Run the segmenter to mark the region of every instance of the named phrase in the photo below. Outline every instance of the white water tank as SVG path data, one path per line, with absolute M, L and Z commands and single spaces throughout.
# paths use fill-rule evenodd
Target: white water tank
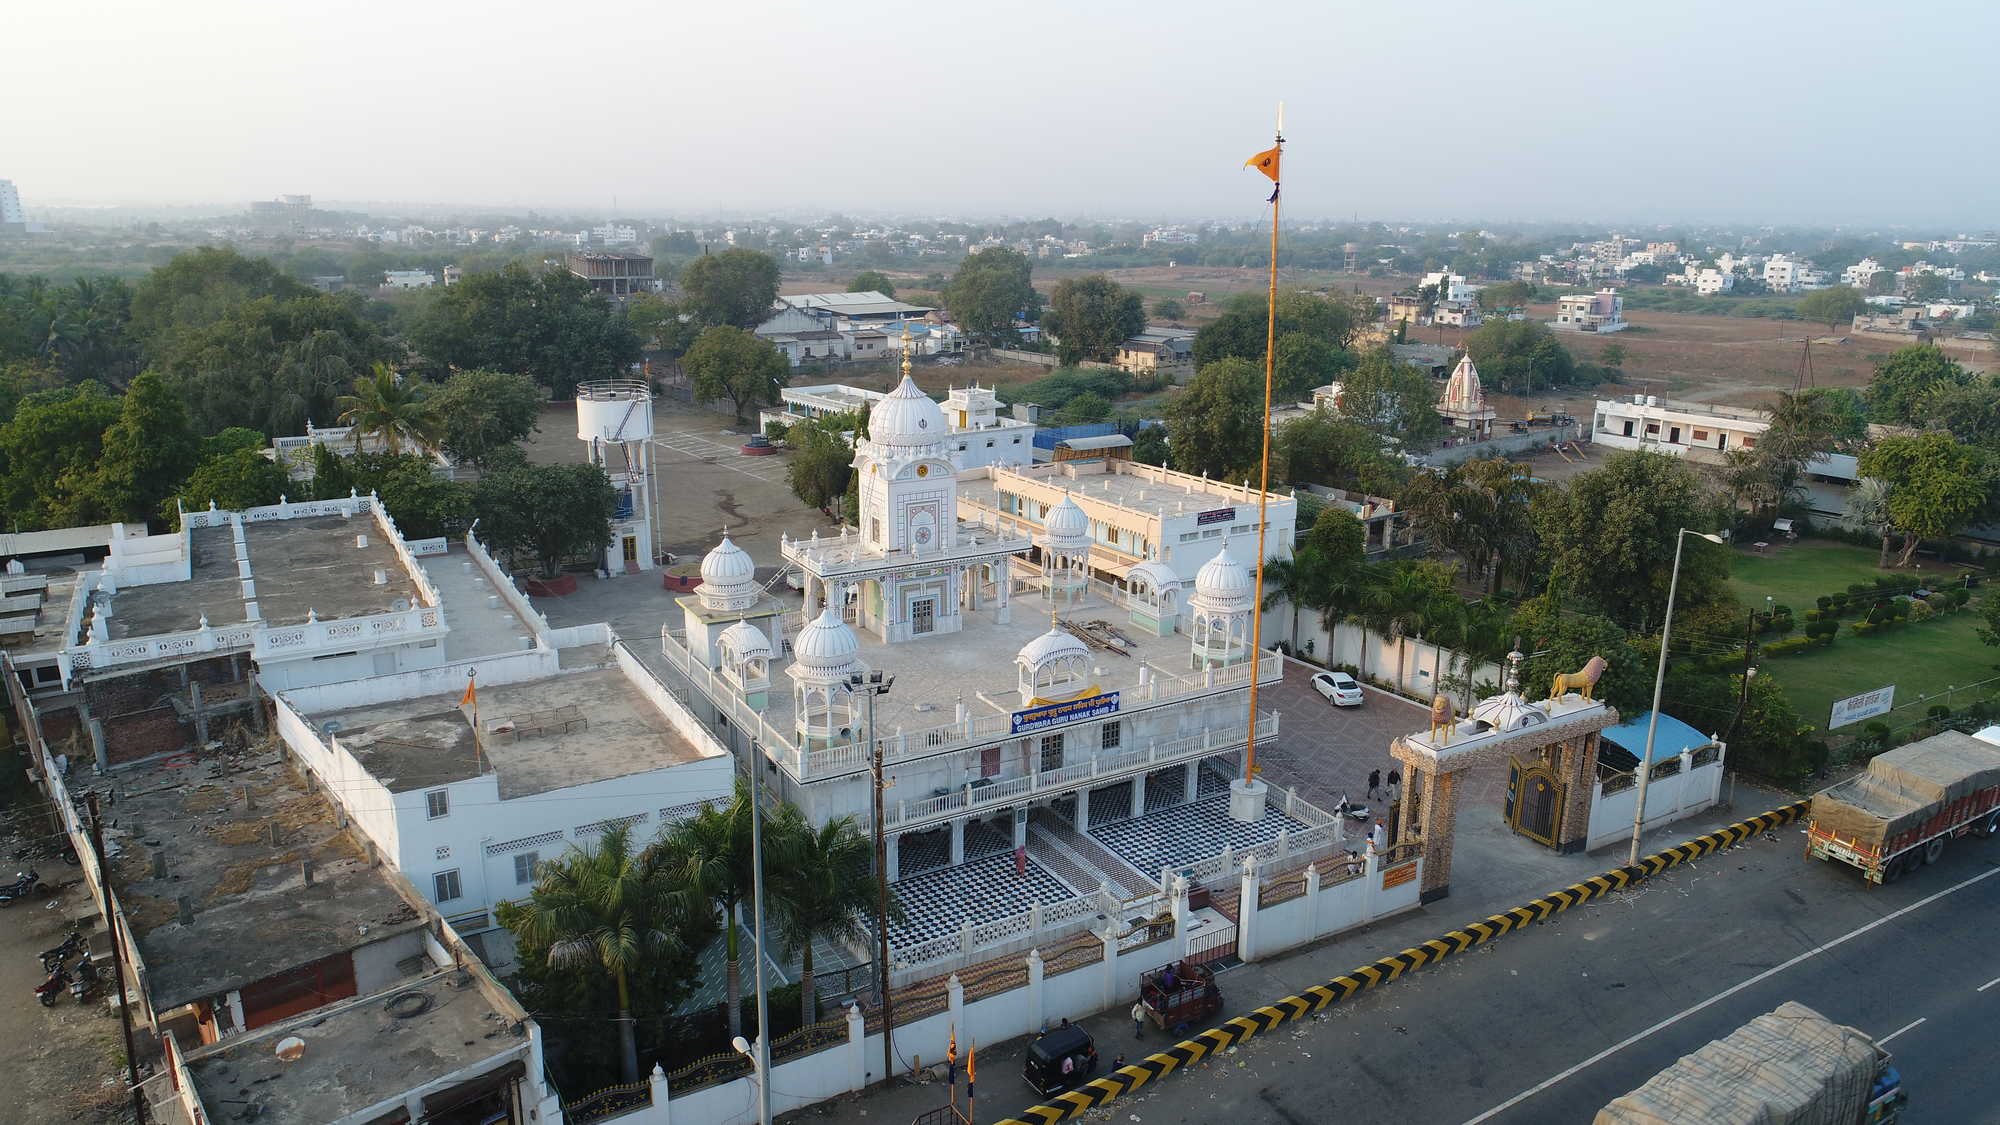
M 579 441 L 644 442 L 653 438 L 652 392 L 648 383 L 642 380 L 608 380 L 580 384 L 576 391 L 576 411 Z

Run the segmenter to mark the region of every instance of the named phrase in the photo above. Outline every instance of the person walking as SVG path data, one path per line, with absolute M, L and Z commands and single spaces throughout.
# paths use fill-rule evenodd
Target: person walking
M 1393 769 L 1389 772 L 1387 779 L 1387 799 L 1393 802 L 1400 799 L 1401 775 L 1399 770 Z
M 1382 774 L 1378 768 L 1370 772 L 1367 779 L 1367 797 L 1372 800 L 1381 800 L 1383 795 L 1382 790 Z
M 1134 1003 L 1130 1013 L 1133 1019 L 1135 1039 L 1142 1038 L 1145 1013 L 1143 1001 Z

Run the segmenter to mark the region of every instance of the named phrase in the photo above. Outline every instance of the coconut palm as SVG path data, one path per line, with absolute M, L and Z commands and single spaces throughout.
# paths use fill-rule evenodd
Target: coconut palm
M 877 886 L 871 871 L 874 844 L 851 817 L 836 818 L 815 830 L 788 805 L 776 819 L 777 831 L 766 835 L 768 905 L 775 907 L 778 934 L 789 955 L 801 957 L 801 1026 L 814 1022 L 817 1017 L 814 948 L 816 939 L 861 940 L 869 933 L 864 920 L 875 911 Z M 891 900 L 891 920 L 901 920 L 900 909 Z
M 1289 558 L 1267 560 L 1264 570 L 1264 597 L 1260 608 L 1267 612 L 1282 601 L 1290 607 L 1291 625 L 1288 639 L 1293 651 L 1301 649 L 1299 638 L 1300 613 L 1303 608 L 1318 606 L 1328 582 L 1328 569 L 1319 553 L 1309 550 L 1303 550 Z
M 591 849 L 574 851 L 544 864 L 531 897 L 510 913 L 512 929 L 529 945 L 546 946 L 550 966 L 599 969 L 612 978 L 616 990 L 623 1079 L 627 1084 L 640 1079 L 629 981 L 651 961 L 678 948 L 681 913 L 653 849 L 633 850 L 626 825 L 605 831 Z
M 730 1036 L 741 1035 L 740 906 L 749 898 L 753 885 L 749 785 L 739 776 L 732 797 L 720 805 L 713 804 L 672 826 L 651 849 L 674 889 L 681 908 L 691 913 L 720 915 L 725 940 L 727 1015 Z
M 342 411 L 339 420 L 350 427 L 357 452 L 366 437 L 379 437 L 390 454 L 399 454 L 405 441 L 421 449 L 433 448 L 440 437 L 441 428 L 434 410 L 425 402 L 423 393 L 413 384 L 403 383 L 387 364 L 376 363 L 371 374 L 359 378 L 354 382 L 355 394 L 339 396 L 334 405 Z

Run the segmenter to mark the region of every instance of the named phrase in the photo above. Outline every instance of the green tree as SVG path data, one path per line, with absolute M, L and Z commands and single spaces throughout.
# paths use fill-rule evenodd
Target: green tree
M 847 291 L 857 293 L 874 292 L 893 299 L 897 291 L 894 282 L 883 273 L 872 269 L 860 272 L 850 281 Z
M 1846 510 L 1841 520 L 1842 526 L 1851 531 L 1857 531 L 1879 537 L 1878 568 L 1886 568 L 1892 543 L 1894 524 L 1889 505 L 1890 488 L 1886 482 L 1870 477 L 1861 477 L 1850 493 Z
M 1489 386 L 1507 393 L 1528 394 L 1556 387 L 1575 385 L 1579 382 L 1579 374 L 1573 358 L 1550 329 L 1536 321 L 1490 320 L 1467 339 L 1466 347 Z
M 2000 455 L 2000 383 L 1941 388 L 1930 395 L 1925 413 L 1929 427 L 1943 430 L 1959 440 Z
M 1537 295 L 1536 286 L 1522 281 L 1506 281 L 1482 287 L 1475 296 L 1483 310 L 1490 313 L 1506 312 L 1525 308 Z
M 1756 468 L 1770 484 L 1772 503 L 1781 504 L 1802 497 L 1807 464 L 1822 454 L 1843 453 L 1851 446 L 1842 435 L 1848 426 L 1833 398 L 1797 393 L 1781 393 L 1770 414 L 1770 425 L 1754 450 Z
M 1133 459 L 1142 463 L 1165 467 L 1170 456 L 1170 445 L 1165 427 L 1158 425 L 1142 425 L 1134 437 Z
M 439 422 L 439 445 L 454 458 L 480 466 L 498 450 L 508 449 L 536 430 L 540 409 L 548 394 L 527 376 L 502 372 L 474 370 L 455 373 L 429 395 L 427 401 Z
M 1272 478 L 1299 485 L 1318 484 L 1378 495 L 1392 495 L 1404 470 L 1385 453 L 1382 436 L 1323 407 L 1280 424 L 1274 432 L 1272 443 Z
M 1556 674 L 1573 672 L 1584 667 L 1592 656 L 1603 656 L 1607 666 L 1594 695 L 1630 716 L 1648 708 L 1654 671 L 1647 654 L 1627 643 L 1625 632 L 1615 622 L 1600 616 L 1564 612 L 1555 598 L 1545 595 L 1520 603 L 1508 626 L 1521 650 L 1533 654 L 1522 664 L 1522 695 L 1531 699 L 1546 696 Z
M 1929 302 L 1943 300 L 1951 294 L 1951 284 L 1947 279 L 1935 273 L 1926 272 L 1914 276 L 1908 285 L 1908 294 L 1911 300 L 1918 302 Z
M 406 443 L 419 451 L 435 447 L 442 432 L 438 416 L 425 391 L 414 379 L 405 380 L 386 364 L 376 364 L 371 374 L 356 380 L 352 394 L 341 396 L 335 403 L 341 410 L 339 421 L 350 428 L 354 448 L 359 452 L 368 438 L 378 439 L 390 454 L 400 453 Z
M 1057 352 L 1060 362 L 1069 367 L 1084 360 L 1109 361 L 1115 357 L 1119 344 L 1144 329 L 1145 317 L 1141 298 L 1099 273 L 1079 278 L 1067 278 L 1056 284 L 1043 322 L 1044 328 L 1061 339 Z
M 269 444 L 269 439 L 264 433 L 244 427 L 229 427 L 200 440 L 198 459 L 204 461 L 241 449 L 261 450 Z
M 836 518 L 836 509 L 850 485 L 854 452 L 847 433 L 855 430 L 858 420 L 854 415 L 842 414 L 794 424 L 787 429 L 786 439 L 791 451 L 787 466 L 787 478 L 794 495 L 804 504 L 819 510 L 830 518 Z
M 1313 391 L 1334 381 L 1341 373 L 1357 366 L 1353 353 L 1337 348 L 1328 340 L 1303 332 L 1290 332 L 1277 340 L 1277 358 L 1273 374 L 1273 403 L 1306 400 Z
M 1277 299 L 1275 333 L 1280 343 L 1295 332 L 1325 342 L 1337 350 L 1347 349 L 1363 325 L 1372 317 L 1372 306 L 1364 311 L 1359 301 L 1342 296 L 1324 297 L 1295 290 L 1281 292 Z M 1252 360 L 1261 368 L 1265 352 L 1267 317 L 1266 296 L 1258 293 L 1242 293 L 1228 300 L 1220 317 L 1196 332 L 1192 355 L 1198 367 L 1221 359 L 1234 357 Z
M 1857 446 L 1868 437 L 1867 409 L 1859 391 L 1850 387 L 1812 387 L 1797 393 L 1815 401 L 1826 411 L 1833 423 L 1832 438 L 1847 447 Z
M 1867 308 L 1865 296 L 1850 286 L 1836 286 L 1810 292 L 1801 298 L 1795 310 L 1802 319 L 1825 323 L 1830 331 L 1837 331 L 1842 324 L 1851 321 Z
M 1434 620 L 1449 617 L 1453 606 L 1463 603 L 1453 588 L 1451 567 L 1431 560 L 1401 560 L 1384 565 L 1366 593 L 1363 604 L 1363 618 L 1371 627 L 1397 640 L 1397 678 L 1401 678 L 1407 653 L 1407 638 L 1427 632 Z
M 1644 451 L 1615 452 L 1602 467 L 1573 477 L 1567 488 L 1542 490 L 1537 496 L 1532 516 L 1543 547 L 1562 586 L 1583 596 L 1598 610 L 1645 632 L 1660 621 L 1666 600 L 1679 528 L 1706 532 L 1713 524 L 1713 514 L 1703 498 L 1700 477 L 1685 461 Z M 1727 598 L 1728 556 L 1723 550 L 1695 541 L 1683 553 L 1677 607 L 1682 611 Z
M 440 378 L 448 371 L 474 369 L 510 371 L 526 375 L 558 397 L 569 397 L 580 382 L 620 377 L 640 358 L 642 340 L 624 315 L 586 281 L 559 267 L 537 272 L 513 262 L 498 270 L 468 273 L 459 283 L 431 294 L 404 333 L 424 359 L 426 372 Z
M 101 523 L 117 514 L 106 504 L 99 468 L 104 432 L 120 418 L 121 405 L 96 383 L 83 384 L 31 393 L 20 400 L 10 420 L 0 430 L 0 509 L 5 511 L 9 530 L 34 530 Z
M 1066 426 L 1101 422 L 1111 417 L 1112 405 L 1108 400 L 1094 392 L 1085 391 L 1070 399 L 1055 416 L 1058 424 Z
M 726 398 L 732 402 L 738 423 L 747 422 L 747 409 L 780 401 L 780 393 L 790 380 L 790 368 L 783 355 L 769 343 L 742 329 L 723 324 L 705 328 L 681 361 L 691 379 L 696 398 L 706 400 Z
M 943 296 L 953 319 L 974 337 L 989 343 L 1014 341 L 1019 337 L 1013 325 L 1017 317 L 1025 316 L 1032 321 L 1039 313 L 1039 298 L 1031 283 L 1032 266 L 1026 255 L 1005 247 L 990 247 L 967 255 L 946 285 Z
M 1622 368 L 1623 363 L 1627 357 L 1627 351 L 1624 344 L 1614 342 L 1605 345 L 1598 353 L 1598 362 L 1607 367 L 1615 369 Z
M 1469 580 L 1484 576 L 1489 592 L 1497 593 L 1510 565 L 1523 571 L 1532 559 L 1537 540 L 1532 512 L 1533 500 L 1540 486 L 1533 482 L 1530 467 L 1501 458 L 1468 460 L 1443 471 L 1414 473 L 1401 496 L 1401 504 L 1432 541 L 1461 556 Z
M 1898 566 L 1908 566 L 1923 538 L 1947 538 L 1965 527 L 1991 502 L 1995 474 L 1981 449 L 1960 444 L 1947 434 L 1929 433 L 1881 439 L 1861 454 L 1858 467 L 1864 476 L 1879 479 L 1888 486 L 1888 513 L 1892 525 L 1905 536 Z
M 1154 316 L 1166 322 L 1177 322 L 1186 316 L 1184 304 L 1178 299 L 1170 297 L 1156 299 L 1151 310 Z
M 1408 447 L 1419 447 L 1437 439 L 1445 425 L 1435 409 L 1437 394 L 1431 380 L 1422 370 L 1397 362 L 1386 348 L 1378 348 L 1365 355 L 1357 368 L 1344 376 L 1340 408 L 1341 414 L 1358 424 Z
M 1878 365 L 1865 394 L 1871 417 L 1880 422 L 1920 426 L 1932 396 L 1939 391 L 1969 385 L 1972 376 L 1934 344 L 1916 344 L 1899 349 Z
M 345 295 L 312 294 L 292 298 L 262 297 L 234 306 L 206 325 L 169 332 L 155 347 L 155 365 L 187 400 L 198 429 L 212 431 L 234 425 L 277 434 L 300 433 L 309 420 L 324 425 L 332 420 L 338 395 L 391 352 L 375 326 L 360 316 L 356 301 Z
M 603 975 L 613 986 L 623 1082 L 639 1081 L 633 980 L 655 978 L 661 965 L 683 954 L 685 917 L 657 850 L 634 847 L 628 825 L 605 830 L 589 850 L 572 849 L 566 856 L 542 862 L 533 892 L 525 901 L 502 906 L 501 921 L 517 938 L 524 954 L 532 950 L 554 969 L 586 969 Z
M 752 329 L 772 315 L 772 307 L 778 295 L 780 272 L 776 260 L 767 253 L 746 249 L 732 249 L 716 255 L 705 255 L 687 263 L 680 275 L 684 308 L 704 325 Z
M 1261 369 L 1244 358 L 1228 358 L 1204 366 L 1169 404 L 1166 411 L 1172 463 L 1176 470 L 1230 480 L 1251 478 L 1261 455 L 1263 382 Z
M 286 470 L 256 449 L 239 447 L 205 459 L 189 476 L 180 489 L 177 503 L 187 511 L 205 510 L 211 503 L 224 510 L 239 511 L 248 508 L 276 504 L 292 485 Z M 169 523 L 174 521 L 176 500 L 170 498 L 161 505 L 159 518 Z
M 818 1019 L 814 944 L 823 940 L 853 945 L 865 941 L 871 930 L 862 920 L 873 913 L 876 902 L 876 881 L 872 873 L 873 847 L 870 836 L 859 828 L 852 817 L 836 817 L 815 830 L 795 812 L 776 818 L 777 830 L 767 835 L 767 904 L 775 909 L 778 934 L 789 955 L 801 958 L 801 1026 Z M 901 912 L 891 899 L 892 921 L 901 921 Z
M 543 578 L 555 578 L 565 561 L 580 556 L 600 554 L 610 542 L 609 521 L 617 503 L 617 492 L 601 467 L 589 464 L 527 465 L 506 469 L 482 478 L 474 490 L 474 508 L 479 520 L 479 535 L 484 541 L 510 554 L 527 553 L 538 561 Z
M 626 323 L 637 334 L 642 347 L 663 351 L 677 358 L 691 346 L 701 327 L 675 303 L 656 293 L 638 293 L 625 302 Z
M 200 457 L 202 447 L 193 430 L 185 405 L 158 374 L 148 371 L 135 378 L 120 404 L 119 418 L 103 432 L 99 473 L 102 507 L 132 521 L 144 521 L 156 512 L 162 500 L 174 494 Z
M 728 1030 L 732 1038 L 741 1034 L 741 1016 L 740 911 L 753 889 L 750 825 L 752 795 L 748 784 L 739 776 L 731 800 L 721 804 L 712 803 L 668 829 L 656 848 L 659 860 L 676 889 L 675 895 L 685 912 L 717 920 L 725 936 L 726 972 L 725 994 L 728 998 Z M 785 830 L 781 828 L 773 838 L 782 838 Z
M 174 337 L 199 332 L 226 317 L 239 306 L 264 297 L 280 301 L 313 296 L 311 288 L 290 278 L 266 259 L 246 257 L 229 248 L 204 247 L 178 254 L 166 264 L 150 272 L 133 290 L 130 329 L 156 361 L 174 346 Z

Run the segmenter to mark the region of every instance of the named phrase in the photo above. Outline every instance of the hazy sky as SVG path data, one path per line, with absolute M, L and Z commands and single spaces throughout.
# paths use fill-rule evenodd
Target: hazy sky
M 0 8 L 0 174 L 17 182 L 25 202 L 242 202 L 297 191 L 323 201 L 388 200 L 599 209 L 648 214 L 835 209 L 967 214 L 1258 217 L 1261 180 L 1240 162 L 1269 142 L 1276 102 L 1287 103 L 1287 213 L 1302 217 L 1672 220 L 2000 225 L 2000 133 L 1992 83 L 2000 2 L 1943 0 L 1907 12 L 1878 0 L 1414 3 L 1014 2 L 1006 4 L 643 0 L 370 0 L 309 4 L 272 0 L 10 0 Z

